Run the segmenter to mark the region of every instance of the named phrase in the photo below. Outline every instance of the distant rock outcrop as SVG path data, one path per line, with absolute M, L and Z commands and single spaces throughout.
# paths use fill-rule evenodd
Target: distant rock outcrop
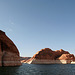
M 46 49 L 42 49 L 36 53 L 33 57 L 33 58 L 38 59 L 49 59 L 53 60 L 55 55 L 54 53 L 55 52 L 48 48 L 44 48 Z
M 36 53 L 33 57 L 33 58 L 38 59 L 46 59 L 55 60 L 61 56 L 63 54 L 69 54 L 69 52 L 65 51 L 62 49 L 54 51 L 52 51 L 52 50 L 48 48 L 43 48 L 45 49 L 42 49 Z
M 21 65 L 20 59 L 19 52 L 17 48 L 13 42 L 6 36 L 5 32 L 4 32 L 0 30 L 0 66 L 17 66 Z
M 21 64 L 22 63 L 23 63 L 30 59 L 32 57 L 20 57 Z
M 71 54 L 67 51 L 65 51 L 62 49 L 54 51 L 52 51 L 52 50 L 48 48 L 43 48 L 45 49 L 42 49 L 36 53 L 33 57 L 26 61 L 26 63 L 28 63 L 37 64 L 35 63 L 40 64 L 45 63 L 43 64 L 47 63 L 45 64 L 49 63 L 47 64 L 54 63 L 52 64 L 57 63 L 70 63 L 70 60 L 73 61 L 75 58 L 73 54 Z M 67 61 L 68 59 L 69 61 Z

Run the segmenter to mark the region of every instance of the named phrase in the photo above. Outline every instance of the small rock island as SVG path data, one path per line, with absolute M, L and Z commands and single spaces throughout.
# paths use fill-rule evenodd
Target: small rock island
M 21 64 L 20 59 L 19 52 L 17 48 L 13 42 L 6 36 L 5 32 L 4 32 L 0 30 L 0 66 L 20 66 Z
M 23 63 L 34 64 L 75 64 L 74 60 L 75 62 L 75 58 L 73 54 L 71 54 L 67 51 L 65 51 L 62 49 L 54 51 L 48 48 L 43 48 L 45 49 L 42 49 L 39 51 L 31 58 L 25 62 Z

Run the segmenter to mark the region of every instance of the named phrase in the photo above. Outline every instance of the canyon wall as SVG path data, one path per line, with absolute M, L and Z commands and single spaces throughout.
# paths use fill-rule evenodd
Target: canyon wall
M 6 36 L 5 32 L 4 32 L 0 30 L 0 66 L 17 66 L 21 65 L 20 59 L 19 52 L 17 48 L 13 42 Z

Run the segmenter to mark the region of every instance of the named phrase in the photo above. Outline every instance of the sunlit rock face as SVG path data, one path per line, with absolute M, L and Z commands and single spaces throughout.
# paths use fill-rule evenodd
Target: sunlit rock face
M 40 59 L 46 59 L 55 60 L 61 56 L 63 54 L 68 54 L 70 53 L 61 49 L 60 50 L 52 51 L 52 50 L 48 48 L 43 48 L 45 49 L 42 49 L 36 53 L 33 57 L 33 58 Z
M 58 58 L 56 59 L 61 60 L 73 60 L 74 59 L 74 55 L 72 54 L 63 54 Z
M 21 65 L 20 60 L 19 52 L 17 48 L 13 42 L 6 36 L 5 32 L 4 32 L 0 30 L 0 66 L 17 66 Z
M 55 53 L 55 59 L 59 58 L 62 54 L 71 54 L 67 51 L 63 51 L 65 50 L 62 49 L 54 51 Z
M 55 55 L 53 50 L 52 52 L 52 50 L 48 48 L 43 48 L 45 49 L 42 49 L 36 53 L 33 57 L 33 58 L 38 59 L 49 59 L 54 60 L 54 55 Z
M 26 63 L 33 64 L 62 64 L 71 63 L 70 59 L 71 60 L 74 60 L 75 58 L 73 54 L 71 54 L 67 51 L 65 51 L 62 49 L 54 51 L 48 48 L 43 48 L 45 49 L 42 49 L 36 53 L 33 57 L 26 61 Z

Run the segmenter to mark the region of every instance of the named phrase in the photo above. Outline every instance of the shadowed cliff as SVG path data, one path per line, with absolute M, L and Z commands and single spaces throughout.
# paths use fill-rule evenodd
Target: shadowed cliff
M 5 32 L 4 32 L 0 30 L 0 66 L 16 66 L 21 65 L 20 61 L 19 52 L 17 48 L 13 42 L 6 36 Z

